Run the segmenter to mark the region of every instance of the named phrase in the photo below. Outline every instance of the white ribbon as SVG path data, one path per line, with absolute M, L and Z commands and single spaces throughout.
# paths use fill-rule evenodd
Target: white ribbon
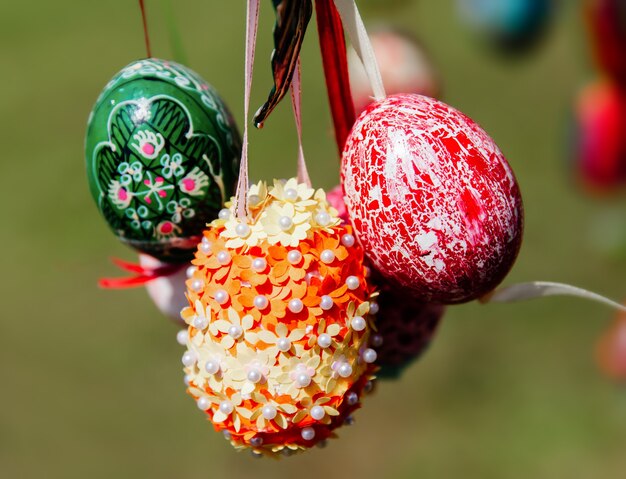
M 572 296 L 581 298 L 604 304 L 618 310 L 626 312 L 626 307 L 616 302 L 596 293 L 580 288 L 566 284 L 553 282 L 533 281 L 535 282 L 521 283 L 496 289 L 479 300 L 484 303 L 495 302 L 505 303 L 525 300 L 550 296 Z
M 363 65 L 371 85 L 375 100 L 381 100 L 385 98 L 386 94 L 383 83 L 382 78 L 372 45 L 359 12 L 355 0 L 334 0 L 335 5 L 342 19 L 343 24 L 352 45 Z
M 245 59 L 245 82 L 244 105 L 244 130 L 242 142 L 242 151 L 237 189 L 235 199 L 237 218 L 245 218 L 248 214 L 247 200 L 249 179 L 248 168 L 248 127 L 249 105 L 250 101 L 257 32 L 260 0 L 248 0 L 247 5 L 247 21 L 246 36 Z

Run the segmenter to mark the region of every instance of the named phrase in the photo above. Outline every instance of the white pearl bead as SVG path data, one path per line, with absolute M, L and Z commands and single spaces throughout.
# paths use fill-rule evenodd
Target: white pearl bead
M 181 345 L 186 345 L 188 340 L 188 332 L 186 329 L 182 329 L 177 333 L 176 338 L 177 342 Z
M 279 220 L 279 225 L 282 230 L 285 231 L 289 230 L 293 225 L 293 223 L 292 219 L 287 216 L 281 216 Z
M 263 438 L 259 437 L 254 437 L 250 439 L 250 442 L 251 446 L 256 447 L 258 447 L 262 445 L 263 443 Z
M 356 331 L 363 331 L 366 327 L 366 322 L 364 318 L 360 316 L 355 316 L 351 321 L 351 327 Z
M 294 188 L 289 188 L 284 191 L 285 198 L 290 201 L 294 201 L 298 198 L 298 194 L 297 190 L 293 189 Z
M 223 435 L 226 440 L 230 440 L 231 438 L 232 437 L 230 432 L 225 430 L 224 432 L 223 430 Z
M 352 367 L 349 363 L 345 362 L 344 361 L 339 367 L 337 371 L 340 377 L 347 378 L 351 376 L 353 371 Z
M 234 407 L 231 402 L 225 400 L 220 403 L 219 408 L 221 412 L 227 415 L 232 413 L 234 409 Z
M 203 236 L 201 242 L 204 244 L 211 244 L 210 240 L 206 237 Z
M 301 300 L 297 298 L 296 298 L 289 301 L 288 306 L 289 310 L 294 313 L 299 313 L 303 310 L 304 306 Z
M 243 223 L 240 223 L 235 227 L 235 231 L 237 235 L 243 238 L 247 237 L 250 233 L 251 232 L 250 228 L 247 224 Z
M 351 416 L 347 416 L 344 421 L 344 425 L 349 426 L 353 425 L 355 423 L 355 419 Z
M 203 316 L 196 316 L 193 322 L 194 327 L 197 329 L 201 330 L 205 329 L 208 325 L 208 318 L 207 318 Z
M 302 255 L 300 251 L 296 250 L 293 250 L 288 252 L 287 258 L 289 262 L 290 263 L 295 265 L 296 264 L 300 262 L 302 258 Z
M 363 360 L 367 363 L 371 363 L 375 362 L 377 358 L 377 354 L 376 351 L 370 348 L 368 348 L 363 351 Z
M 322 348 L 327 348 L 331 345 L 332 341 L 332 339 L 330 335 L 326 333 L 323 333 L 318 336 L 317 340 L 317 344 Z
M 240 326 L 236 325 L 233 325 L 229 327 L 228 333 L 233 339 L 237 339 L 241 337 L 243 334 L 243 330 Z
M 269 302 L 267 298 L 265 296 L 261 295 L 257 295 L 254 299 L 254 303 L 255 307 L 259 310 L 263 310 L 268 307 Z
M 320 257 L 321 261 L 327 264 L 328 264 L 332 263 L 335 259 L 335 254 L 332 250 L 328 249 L 326 249 L 321 252 Z
M 363 389 L 364 392 L 366 393 L 370 393 L 374 388 L 374 383 L 372 380 L 368 380 L 365 385 Z
M 267 261 L 263 258 L 255 258 L 252 263 L 252 267 L 256 272 L 260 272 L 265 270 L 267 266 Z
M 310 415 L 313 419 L 318 420 L 318 421 L 323 419 L 325 415 L 325 411 L 323 407 L 318 405 L 312 407 L 310 411 Z
M 186 270 L 186 277 L 189 279 L 191 279 L 197 270 L 196 266 L 189 266 Z
M 306 441 L 310 441 L 314 439 L 315 435 L 315 430 L 311 427 L 307 427 L 301 430 L 301 437 Z
M 357 404 L 359 399 L 357 393 L 356 393 L 352 391 L 347 394 L 346 399 L 347 403 L 352 406 Z
M 226 208 L 222 209 L 221 209 L 218 214 L 219 219 L 223 220 L 227 220 L 230 218 L 231 214 L 230 210 Z
M 321 297 L 320 308 L 326 311 L 330 310 L 334 306 L 334 302 L 332 298 L 328 295 L 324 295 Z
M 205 366 L 205 371 L 208 373 L 213 375 L 219 372 L 220 368 L 220 363 L 214 359 L 210 359 L 206 361 Z
M 372 336 L 370 340 L 371 345 L 375 347 L 381 347 L 384 341 L 383 336 L 379 334 L 376 334 Z
M 184 384 L 189 387 L 192 380 L 192 376 L 190 374 L 186 374 L 183 379 L 184 380 Z
M 255 194 L 251 194 L 253 195 L 249 195 L 248 200 L 248 204 L 254 206 L 256 206 L 261 200 L 260 196 Z
M 344 234 L 341 239 L 341 243 L 346 247 L 351 247 L 353 246 L 355 242 L 355 237 L 351 234 Z
M 228 292 L 222 289 L 217 289 L 219 290 L 215 291 L 214 298 L 217 303 L 221 305 L 222 305 L 229 301 L 229 297 Z
M 311 378 L 308 374 L 304 373 L 299 373 L 296 377 L 296 383 L 298 387 L 304 388 L 309 386 L 311 382 Z
M 371 302 L 370 304 L 370 308 L 369 313 L 373 315 L 377 314 L 379 311 L 379 307 L 378 303 L 374 302 Z
M 358 288 L 360 284 L 358 277 L 354 276 L 350 276 L 346 279 L 345 283 L 350 290 L 354 290 Z
M 183 355 L 182 358 L 182 363 L 187 367 L 191 367 L 195 364 L 197 360 L 197 356 L 195 352 L 187 350 Z
M 291 341 L 287 338 L 282 337 L 280 338 L 279 338 L 276 344 L 277 344 L 278 349 L 282 352 L 286 352 L 290 350 L 291 346 Z
M 211 406 L 211 402 L 207 397 L 203 396 L 198 399 L 196 403 L 198 408 L 203 411 L 206 411 Z
M 328 225 L 331 221 L 331 219 L 330 215 L 326 212 L 322 211 L 322 212 L 317 213 L 315 217 L 315 221 L 321 226 L 324 227 Z
M 259 370 L 255 368 L 248 370 L 247 378 L 249 381 L 256 384 L 256 383 L 260 382 L 263 376 Z
M 201 252 L 208 255 L 212 250 L 212 245 L 209 243 L 201 243 L 200 248 Z
M 276 407 L 270 404 L 266 404 L 262 409 L 262 414 L 265 419 L 270 420 L 274 419 L 277 415 L 277 411 Z
M 217 255 L 217 259 L 220 264 L 225 265 L 231 262 L 231 257 L 227 250 L 221 250 Z
M 203 289 L 204 285 L 204 281 L 200 279 L 196 279 L 192 281 L 191 285 L 191 289 L 196 292 L 198 292 Z

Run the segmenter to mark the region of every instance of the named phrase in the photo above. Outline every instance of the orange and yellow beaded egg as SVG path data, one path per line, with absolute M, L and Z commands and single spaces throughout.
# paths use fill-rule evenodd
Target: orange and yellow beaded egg
M 211 420 L 218 431 L 223 431 L 236 448 L 251 447 L 256 454 L 271 454 L 308 448 L 329 437 L 360 404 L 360 399 L 372 376 L 376 354 L 368 345 L 371 330 L 370 301 L 374 294 L 367 280 L 362 251 L 348 226 L 342 226 L 336 211 L 327 202 L 325 193 L 292 180 L 276 182 L 269 188 L 263 183 L 252 186 L 248 196 L 249 214 L 245 219 L 236 218 L 234 206 L 226 207 L 205 232 L 193 262 L 196 270 L 187 282 L 189 305 L 181 314 L 188 325 L 187 350 L 183 356 L 188 392 Z

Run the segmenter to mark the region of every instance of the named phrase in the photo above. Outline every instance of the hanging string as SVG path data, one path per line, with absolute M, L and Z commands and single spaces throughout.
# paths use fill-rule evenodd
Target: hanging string
M 334 0 L 335 4 L 340 15 L 353 47 L 358 56 L 362 62 L 371 85 L 375 100 L 383 100 L 386 96 L 382 78 L 372 45 L 359 12 L 356 4 L 354 0 Z
M 301 65 L 299 57 L 292 79 L 291 86 L 291 92 L 292 104 L 297 132 L 299 150 L 298 151 L 298 158 L 297 177 L 298 183 L 304 183 L 309 187 L 311 187 L 311 181 L 308 172 L 305 160 L 302 141 L 301 101 Z
M 143 25 L 145 45 L 146 49 L 147 58 L 152 58 L 151 51 L 150 42 L 147 23 L 147 19 L 145 6 L 143 0 L 139 0 L 139 4 L 141 12 Z
M 248 169 L 248 125 L 249 109 L 255 52 L 260 0 L 247 0 L 247 20 L 246 35 L 245 58 L 245 81 L 244 104 L 244 130 L 242 144 L 242 151 L 238 184 L 235 199 L 237 217 L 242 219 L 248 216 L 247 198 L 249 178 Z
M 340 156 L 341 156 L 345 142 L 356 118 L 355 111 L 350 88 L 344 32 L 340 16 L 332 0 L 316 0 L 315 2 L 319 41 L 329 102 L 332 115 L 336 142 Z

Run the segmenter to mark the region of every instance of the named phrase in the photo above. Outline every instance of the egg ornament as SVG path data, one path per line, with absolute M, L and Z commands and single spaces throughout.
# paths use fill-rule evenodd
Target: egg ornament
M 575 122 L 574 147 L 573 155 L 576 177 L 582 186 L 591 193 L 610 193 L 626 185 L 626 91 L 621 90 L 614 82 L 603 80 L 587 86 L 580 94 L 575 105 Z
M 377 355 L 376 364 L 381 367 L 376 373 L 376 377 L 380 379 L 396 379 L 400 377 L 406 368 L 422 356 L 429 346 L 436 332 L 445 312 L 446 307 L 439 304 L 424 303 L 411 297 L 406 290 L 399 290 L 387 284 L 373 281 L 379 290 L 377 301 L 370 304 L 370 314 L 376 313 L 376 321 L 377 333 L 372 336 L 371 344 Z
M 91 193 L 107 223 L 121 241 L 142 252 L 166 262 L 183 262 L 191 259 L 207 222 L 215 219 L 224 202 L 233 193 L 241 148 L 239 135 L 231 114 L 214 89 L 193 71 L 176 63 L 152 58 L 131 63 L 114 76 L 97 99 L 89 118 L 85 142 L 87 174 Z
M 484 38 L 488 44 L 496 50 L 505 53 L 521 53 L 529 50 L 542 38 L 553 12 L 554 6 L 554 0 L 457 0 L 458 9 L 463 22 L 480 36 Z
M 194 260 L 195 272 L 187 282 L 189 306 L 180 313 L 188 325 L 187 349 L 182 358 L 188 391 L 218 431 L 223 431 L 235 449 L 249 448 L 256 454 L 271 455 L 306 449 L 330 437 L 335 429 L 347 421 L 371 382 L 376 353 L 368 346 L 371 330 L 370 301 L 376 296 L 366 278 L 362 250 L 356 241 L 349 226 L 343 226 L 322 190 L 314 190 L 292 179 L 276 182 L 269 188 L 263 183 L 251 186 L 249 193 L 249 215 L 242 220 L 235 216 L 231 203 L 205 231 Z
M 523 212 L 520 191 L 511 168 L 494 142 L 475 122 L 450 106 L 428 97 L 412 94 L 389 96 L 369 106 L 357 120 L 348 138 L 342 155 L 341 178 L 347 210 L 357 237 L 368 259 L 386 280 L 411 290 L 416 300 L 428 303 L 454 304 L 479 298 L 500 283 L 514 263 L 521 243 L 523 224 Z
M 383 29 L 372 31 L 369 36 L 387 94 L 410 93 L 416 93 L 437 98 L 441 90 L 441 81 L 430 57 L 424 47 L 413 35 L 397 29 L 387 27 Z M 348 62 L 351 93 L 357 114 L 363 111 L 373 100 L 373 92 L 367 74 L 355 50 L 351 49 L 348 53 Z

